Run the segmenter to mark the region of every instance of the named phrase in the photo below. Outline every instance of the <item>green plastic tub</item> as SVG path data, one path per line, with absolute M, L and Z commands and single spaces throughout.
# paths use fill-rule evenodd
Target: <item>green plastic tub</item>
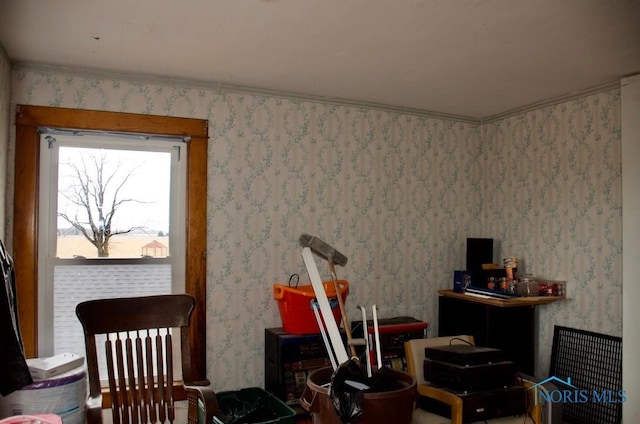
M 295 424 L 295 411 L 278 398 L 272 394 L 259 387 L 242 388 L 237 391 L 229 391 L 216 393 L 219 408 L 219 412 L 214 417 L 213 424 Z

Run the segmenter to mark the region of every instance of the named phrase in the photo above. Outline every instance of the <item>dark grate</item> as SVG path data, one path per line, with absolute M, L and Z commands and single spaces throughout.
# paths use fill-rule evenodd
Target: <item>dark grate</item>
M 555 326 L 551 360 L 550 365 L 550 376 L 554 376 L 564 381 L 570 379 L 571 387 L 557 380 L 553 382 L 561 390 L 568 390 L 573 396 L 562 404 L 563 420 L 570 423 L 581 424 L 614 424 L 621 423 L 622 417 L 622 399 L 619 395 L 622 390 L 622 338 L 583 330 L 559 326 Z M 599 396 L 606 396 L 606 398 L 594 398 L 594 391 Z

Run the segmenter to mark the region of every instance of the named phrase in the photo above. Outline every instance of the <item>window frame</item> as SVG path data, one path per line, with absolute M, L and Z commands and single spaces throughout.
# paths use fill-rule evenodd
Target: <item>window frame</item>
M 171 265 L 171 290 L 175 293 L 184 293 L 184 255 L 179 256 L 173 255 L 159 258 L 125 257 L 113 256 L 102 258 L 89 257 L 80 259 L 57 256 L 58 239 L 55 234 L 58 227 L 60 148 L 80 148 L 144 152 L 160 152 L 170 155 L 170 192 L 173 200 L 169 205 L 169 250 L 184 252 L 184 201 L 186 190 L 186 156 L 187 142 L 181 137 L 141 137 L 134 134 L 85 133 L 76 136 L 75 132 L 48 128 L 40 130 L 40 177 L 39 208 L 40 214 L 39 237 L 46 237 L 46 242 L 39 243 L 38 347 L 38 351 L 41 356 L 49 356 L 60 352 L 55 350 L 54 319 L 47 319 L 55 314 L 54 301 L 55 273 L 56 267 L 89 266 L 95 267 L 123 265 Z M 181 375 L 181 361 L 176 361 L 173 375 Z M 46 138 L 50 136 L 54 137 L 53 143 Z
M 196 303 L 190 327 L 191 351 L 191 363 L 183 363 L 184 373 L 192 375 L 194 381 L 206 381 L 206 212 L 208 120 L 114 112 L 27 105 L 17 105 L 16 120 L 13 220 L 13 238 L 12 249 L 15 269 L 18 312 L 26 357 L 38 357 L 38 215 L 39 188 L 40 137 L 37 127 L 54 127 L 93 131 L 120 132 L 189 137 L 186 152 L 187 158 L 185 227 L 185 292 L 194 296 Z

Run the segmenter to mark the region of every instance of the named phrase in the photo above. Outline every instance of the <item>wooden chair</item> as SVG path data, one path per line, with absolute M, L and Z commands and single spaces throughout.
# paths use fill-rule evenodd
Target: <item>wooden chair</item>
M 451 411 L 450 424 L 463 424 L 462 399 L 453 393 L 434 386 L 425 380 L 423 371 L 425 354 L 425 348 L 429 347 L 456 344 L 474 344 L 473 336 L 467 335 L 416 339 L 405 342 L 405 351 L 408 373 L 413 375 L 417 382 L 417 388 L 419 395 L 439 401 L 449 406 Z M 494 424 L 506 424 L 541 423 L 541 408 L 533 403 L 533 390 L 529 390 L 529 417 L 506 417 L 488 420 L 482 422 Z M 414 413 L 413 424 L 424 423 L 422 424 L 442 423 L 442 417 L 431 413 L 425 413 L 418 408 Z M 534 383 L 522 382 L 527 388 Z
M 107 372 L 108 392 L 111 398 L 112 424 L 127 424 L 172 422 L 176 419 L 175 412 L 176 395 L 181 385 L 186 390 L 188 401 L 188 422 L 195 424 L 203 419 L 209 424 L 217 408 L 215 393 L 207 381 L 194 381 L 191 367 L 189 325 L 195 302 L 192 296 L 183 294 L 91 300 L 77 304 L 76 314 L 84 329 L 89 386 L 89 397 L 87 403 L 87 424 L 102 424 L 103 389 L 101 385 L 98 358 L 98 344 L 105 339 L 103 348 Z M 179 336 L 181 350 L 182 382 L 176 382 L 173 373 L 173 359 L 174 341 Z

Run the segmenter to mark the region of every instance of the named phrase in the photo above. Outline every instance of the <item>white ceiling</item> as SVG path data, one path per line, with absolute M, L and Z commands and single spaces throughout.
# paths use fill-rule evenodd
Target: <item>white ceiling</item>
M 0 39 L 12 61 L 176 78 L 294 94 L 379 104 L 480 119 L 617 81 L 624 76 L 640 73 L 640 0 L 63 0 L 0 0 Z

